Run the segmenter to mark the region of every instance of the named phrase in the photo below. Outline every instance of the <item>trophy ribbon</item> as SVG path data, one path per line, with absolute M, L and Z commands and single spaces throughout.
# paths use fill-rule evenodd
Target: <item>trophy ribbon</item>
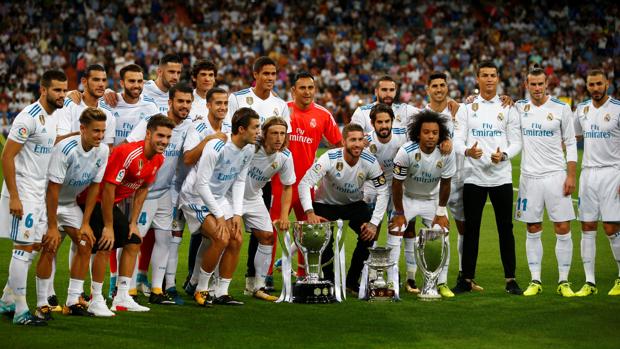
M 343 226 L 343 221 L 340 219 L 336 221 L 337 229 L 334 246 L 334 272 L 335 276 L 334 281 L 334 293 L 337 301 L 340 302 L 343 300 L 346 300 L 346 280 L 345 257 L 345 252 L 344 235 L 342 230 Z
M 292 270 L 291 249 L 291 242 L 290 235 L 288 231 L 282 232 L 276 226 L 276 230 L 278 235 L 278 239 L 282 248 L 282 268 L 283 282 L 282 291 L 280 296 L 276 302 L 277 303 L 285 302 L 292 303 L 292 291 L 291 274 Z

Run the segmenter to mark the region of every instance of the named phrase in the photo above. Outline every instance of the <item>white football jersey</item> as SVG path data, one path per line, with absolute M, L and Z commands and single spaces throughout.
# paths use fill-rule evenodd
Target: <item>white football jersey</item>
M 363 150 L 360 157 L 354 166 L 350 166 L 345 160 L 343 154 L 343 147 L 329 150 L 319 157 L 317 161 L 305 174 L 298 187 L 300 200 L 305 211 L 313 208 L 310 190 L 320 180 L 319 186 L 315 193 L 314 201 L 321 203 L 335 205 L 346 205 L 363 200 L 363 188 L 365 180 L 372 180 L 373 184 L 377 191 L 377 201 L 371 222 L 378 226 L 382 219 L 388 205 L 388 187 L 378 160 L 367 150 Z
M 44 202 L 47 182 L 47 171 L 57 133 L 56 133 L 58 118 L 56 112 L 49 116 L 38 100 L 20 112 L 14 120 L 9 131 L 8 139 L 23 145 L 22 149 L 18 152 L 14 159 L 16 183 L 20 199 Z M 8 197 L 9 193 L 5 183 L 3 180 L 2 195 Z
M 403 130 L 406 135 L 407 126 L 408 126 L 413 116 L 419 112 L 420 110 L 413 106 L 405 103 L 393 103 L 392 108 L 394 112 L 395 118 L 393 122 L 392 128 Z M 370 112 L 373 106 L 377 104 L 377 102 L 373 102 L 373 103 L 358 107 L 354 112 L 351 119 L 351 123 L 355 123 L 362 126 L 365 134 L 369 134 L 374 131 L 374 129 L 371 123 Z
M 79 132 L 80 128 L 80 124 L 79 119 L 82 113 L 88 106 L 85 104 L 83 98 L 79 105 L 75 103 L 69 98 L 66 98 L 64 102 L 64 107 L 54 114 L 58 116 L 58 127 L 57 131 L 60 136 L 75 132 Z M 103 140 L 103 143 L 108 144 L 113 144 L 115 139 L 116 125 L 116 121 L 113 116 L 111 107 L 106 104 L 103 99 L 99 99 L 97 108 L 103 111 L 106 116 L 106 128 Z
M 471 147 L 477 142 L 477 147 L 483 151 L 482 158 L 474 159 L 470 157 L 465 157 L 463 174 L 464 182 L 487 187 L 512 183 L 512 169 L 510 160 L 503 161 L 496 164 L 492 163 L 491 156 L 499 147 L 501 152 L 505 152 L 509 160 L 520 152 L 522 143 L 520 132 L 519 115 L 513 107 L 502 107 L 499 97 L 497 95 L 488 101 L 479 96 L 475 98 L 474 102 L 460 107 L 457 113 L 457 119 L 455 124 L 454 151 L 458 153 L 464 154 L 465 150 Z
M 255 95 L 252 88 L 248 88 L 233 93 L 229 95 L 228 113 L 226 119 L 227 123 L 232 123 L 232 117 L 237 110 L 243 107 L 251 108 L 260 116 L 260 126 L 268 117 L 277 116 L 284 118 L 288 125 L 288 133 L 291 133 L 290 116 L 290 112 L 286 103 L 272 92 L 270 93 L 268 98 L 264 100 Z
M 575 134 L 584 137 L 584 150 L 582 162 L 582 167 L 607 167 L 612 166 L 620 169 L 620 101 L 608 96 L 608 100 L 599 108 L 595 108 L 590 100 L 579 104 L 575 112 Z
M 209 112 L 206 99 L 197 94 L 194 88 L 193 97 L 193 101 L 191 107 L 190 112 L 188 117 L 193 121 L 198 120 L 207 120 Z
M 192 121 L 192 126 L 188 129 L 188 133 L 186 138 L 185 143 L 184 151 L 189 151 L 196 147 L 203 139 L 212 134 L 216 133 L 209 121 L 207 117 L 204 119 L 200 119 Z M 227 134 L 229 139 L 232 131 L 232 127 L 227 121 L 223 121 L 221 128 L 221 132 Z
M 145 82 L 142 94 L 154 100 L 159 110 L 159 113 L 166 115 L 168 111 L 169 107 L 168 103 L 169 97 L 169 93 L 160 90 L 156 84 L 154 80 L 150 80 Z
M 515 105 L 520 120 L 523 148 L 521 163 L 521 174 L 528 177 L 544 177 L 551 173 L 558 171 L 565 171 L 567 161 L 577 161 L 577 151 L 571 110 L 568 105 L 554 98 L 549 97 L 543 105 L 537 106 L 528 99 L 518 101 Z M 565 158 L 562 143 L 566 145 L 566 160 Z
M 188 131 L 192 123 L 189 119 L 186 119 L 174 128 L 169 143 L 164 152 L 165 159 L 163 164 L 158 171 L 155 182 L 149 188 L 147 199 L 156 199 L 164 195 L 171 187 L 173 183 L 173 179 L 176 173 L 180 158 L 183 153 L 184 142 Z M 144 140 L 146 134 L 148 119 L 144 119 L 138 123 L 127 138 L 127 142 L 135 142 Z
M 249 144 L 240 149 L 231 141 L 225 143 L 217 139 L 207 142 L 197 165 L 192 168 L 183 184 L 180 199 L 180 204 L 204 204 L 215 217 L 220 217 L 224 214 L 216 202 L 221 198 L 232 195 L 233 211 L 235 215 L 242 216 L 243 203 L 242 199 L 249 165 L 254 154 L 255 145 Z
M 438 197 L 440 180 L 450 178 L 456 173 L 456 160 L 453 152 L 448 155 L 442 155 L 439 149 L 435 148 L 431 154 L 427 154 L 421 151 L 418 144 L 410 141 L 400 147 L 394 159 L 394 178 L 399 180 L 404 181 L 404 193 L 408 196 L 415 198 L 426 199 L 437 199 Z
M 159 113 L 159 109 L 153 99 L 143 94 L 140 97 L 137 103 L 133 104 L 129 104 L 123 99 L 122 94 L 118 93 L 117 98 L 118 102 L 116 107 L 111 109 L 115 120 L 116 129 L 115 132 L 114 144 L 115 146 L 123 142 L 131 132 L 136 125 L 142 120 L 147 119 L 154 115 Z
M 456 166 L 456 172 L 452 179 L 453 183 L 462 183 L 464 178 L 462 176 L 464 164 L 464 154 L 457 152 L 453 148 L 452 152 L 455 154 Z M 446 121 L 446 124 L 449 130 L 451 140 L 454 140 L 454 127 L 456 115 L 453 119 L 452 114 L 447 106 L 444 110 L 439 113 Z M 466 104 L 462 103 L 459 105 L 459 109 L 464 108 Z M 429 102 L 425 108 L 429 110 L 432 110 Z
M 369 134 L 366 137 L 369 143 L 367 150 L 376 157 L 383 171 L 388 187 L 391 186 L 393 174 L 393 160 L 398 150 L 403 144 L 407 142 L 407 138 L 406 131 L 400 128 L 394 128 L 392 131 L 392 137 L 388 143 L 382 143 L 378 138 L 374 130 Z M 371 188 L 373 187 L 372 183 L 367 182 L 365 188 Z
M 101 183 L 104 174 L 109 154 L 109 147 L 102 145 L 93 148 L 87 152 L 83 148 L 80 134 L 67 138 L 56 144 L 52 153 L 50 165 L 48 171 L 48 179 L 52 182 L 62 185 L 59 193 L 58 204 L 69 204 L 76 202 L 76 197 L 92 183 Z
M 271 179 L 274 175 L 279 174 L 282 185 L 293 185 L 296 180 L 293 163 L 293 159 L 290 151 L 286 149 L 267 155 L 262 145 L 255 153 L 249 166 L 244 195 L 244 199 L 248 200 L 258 197 L 262 197 L 262 189 Z

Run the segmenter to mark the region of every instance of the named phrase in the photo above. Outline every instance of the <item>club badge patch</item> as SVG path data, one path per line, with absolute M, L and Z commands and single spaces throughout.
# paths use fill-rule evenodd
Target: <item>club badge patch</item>
M 610 114 L 606 114 L 604 117 L 604 119 L 607 123 L 608 122 L 611 120 Z
M 530 105 L 528 104 L 527 103 L 524 107 L 524 112 L 529 112 L 530 110 Z
M 438 162 L 437 160 L 436 167 L 440 169 L 443 167 L 443 163 L 442 160 L 439 160 Z
M 415 160 L 419 162 L 421 159 L 421 153 L 417 152 L 415 155 Z
M 274 161 L 271 165 L 272 168 L 275 169 L 278 167 L 278 162 Z
M 585 116 L 587 114 L 589 110 L 589 106 L 585 106 L 583 111 L 584 113 Z
M 246 103 L 251 106 L 253 103 L 253 97 L 249 96 L 247 97 L 246 98 Z
M 504 116 L 503 113 L 500 112 L 497 117 L 497 118 L 499 121 L 503 121 L 504 120 Z
M 369 148 L 369 149 L 372 154 L 376 154 L 377 150 L 377 146 L 375 144 L 371 144 Z
M 43 125 L 44 127 L 45 123 L 45 117 L 43 115 L 39 115 L 39 120 L 42 126 Z
M 479 108 L 479 107 L 478 103 L 473 103 L 472 105 L 472 109 L 475 113 Z
M 553 121 L 554 118 L 552 113 L 549 113 L 547 116 L 547 120 L 552 121 Z
M 338 162 L 336 165 L 336 170 L 338 171 L 342 171 L 343 167 L 343 163 L 342 162 Z

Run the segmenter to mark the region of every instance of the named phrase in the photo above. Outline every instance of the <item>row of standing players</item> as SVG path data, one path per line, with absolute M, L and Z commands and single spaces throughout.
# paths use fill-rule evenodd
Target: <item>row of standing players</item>
M 177 83 L 181 65 L 172 57 L 163 57 L 156 80 L 144 84 L 140 67 L 130 66 L 121 71 L 123 94 L 105 93 L 105 71 L 93 65 L 84 80 L 85 92 L 63 102 L 62 78 L 44 81 L 41 100 L 26 109 L 13 128 L 3 155 L 3 170 L 10 176 L 5 159 L 14 160 L 14 181 L 3 188 L 3 221 L 15 243 L 8 282 L 2 298 L 3 311 L 15 310 L 15 323 L 38 324 L 49 315 L 52 262 L 61 234 L 53 227 L 60 226 L 74 242 L 69 295 L 64 308 L 67 313 L 113 316 L 102 296 L 103 275 L 111 247 L 124 247 L 119 255 L 117 290 L 111 310 L 148 311 L 131 297 L 140 242 L 154 227 L 155 245 L 152 254 L 153 284 L 149 299 L 151 303 L 175 303 L 176 257 L 184 222 L 173 222 L 170 212 L 180 190 L 179 206 L 198 242 L 198 260 L 186 285 L 200 305 L 241 303 L 228 294 L 228 287 L 237 263 L 241 239 L 241 216 L 258 243 L 248 274 L 246 289 L 257 297 L 273 301 L 265 285 L 275 247 L 267 205 L 257 198 L 273 175 L 271 217 L 279 228 L 287 228 L 289 207 L 295 208 L 297 220 L 348 219 L 359 237 L 346 282 L 355 291 L 362 266 L 389 202 L 393 206 L 387 243 L 396 262 L 404 234 L 408 291 L 416 292 L 413 229 L 401 229 L 419 215 L 425 225 L 438 224 L 447 228 L 447 200 L 459 227 L 459 277 L 454 292 L 482 289 L 473 280 L 482 209 L 488 192 L 496 212 L 507 292 L 521 293 L 514 279 L 514 239 L 512 235 L 512 184 L 509 160 L 523 147 L 522 175 L 516 217 L 528 223 L 527 255 L 533 279 L 525 294 L 540 293 L 541 226 L 543 206 L 547 206 L 558 235 L 559 293 L 573 295 L 566 281 L 572 248 L 565 222 L 575 219 L 570 194 L 574 189 L 575 162 L 573 120 L 570 109 L 545 94 L 545 73 L 531 71 L 526 82 L 532 98 L 504 107 L 496 96 L 497 67 L 481 65 L 478 76 L 482 94 L 470 104 L 461 106 L 447 101 L 446 75 L 434 73 L 428 84 L 430 108 L 444 117 L 425 116 L 411 106 L 394 103 L 396 84 L 390 77 L 380 78 L 375 91 L 379 104 L 360 107 L 353 115 L 352 125 L 344 129 L 344 141 L 329 111 L 313 103 L 314 82 L 310 74 L 299 74 L 292 89 L 294 100 L 286 104 L 272 93 L 277 66 L 267 58 L 258 59 L 253 67 L 257 86 L 231 94 L 213 87 L 216 68 L 202 61 L 193 68 L 196 91 Z M 597 166 L 606 171 L 617 171 L 618 114 L 616 101 L 606 96 L 604 75 L 592 73 L 588 85 L 593 100 L 578 107 L 575 123 L 586 138 L 584 170 Z M 602 176 L 590 185 L 599 185 L 602 177 L 611 181 L 595 189 L 586 210 L 579 209 L 584 228 L 582 251 L 587 282 L 578 295 L 595 293 L 592 245 L 587 245 L 601 218 L 616 257 L 617 216 L 618 193 L 604 200 L 596 190 L 609 187 L 618 176 Z M 39 240 L 43 246 L 37 269 L 37 316 L 31 316 L 25 303 L 25 285 L 21 287 Z M 85 107 L 94 106 L 107 115 L 104 130 L 79 121 Z M 110 129 L 115 147 L 108 161 L 106 146 L 97 152 L 76 152 L 86 141 L 110 143 Z M 92 252 L 96 252 L 92 268 L 92 300 L 87 304 L 82 296 L 83 282 Z M 91 164 L 91 174 L 79 165 L 70 179 L 71 165 L 64 165 L 53 175 L 54 159 L 48 173 L 46 164 L 51 153 L 68 164 Z M 323 135 L 332 144 L 345 146 L 328 151 L 313 165 L 315 152 Z M 73 201 L 50 211 L 50 198 L 61 198 L 64 190 Z M 446 285 L 447 267 L 440 278 L 442 296 L 454 296 Z M 265 127 L 260 147 L 251 146 L 261 122 Z M 47 132 L 57 121 L 60 141 L 52 151 L 55 138 Z M 23 180 L 37 173 L 43 187 L 34 187 Z M 181 157 L 185 165 L 196 164 L 187 175 L 176 167 Z M 76 203 L 74 190 L 88 187 L 87 195 Z M 167 123 L 149 116 L 164 111 L 171 123 Z M 247 109 L 233 117 L 244 106 L 259 114 L 255 123 Z M 279 151 L 288 132 L 289 150 Z M 322 178 L 320 185 L 312 200 L 311 188 Z M 27 156 L 17 156 L 22 147 L 33 152 Z M 561 196 L 551 184 L 563 183 Z M 325 267 L 324 276 L 334 278 L 330 267 Z M 565 200 L 569 200 L 572 217 L 566 211 Z M 565 161 L 561 143 L 566 144 L 567 154 Z M 550 174 L 565 178 L 548 181 Z M 16 188 L 21 207 L 14 203 Z M 47 200 L 47 216 L 40 205 Z M 398 272 L 387 276 L 394 282 Z M 387 198 L 391 181 L 392 199 Z M 619 292 L 617 283 L 610 293 Z M 170 127 L 172 132 L 157 132 Z M 597 154 L 607 148 L 609 154 Z M 51 117 L 55 105 L 59 110 Z

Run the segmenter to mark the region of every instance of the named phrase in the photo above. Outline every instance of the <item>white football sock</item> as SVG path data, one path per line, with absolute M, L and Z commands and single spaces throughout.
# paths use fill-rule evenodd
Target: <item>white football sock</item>
M 172 236 L 168 246 L 169 250 L 166 268 L 166 274 L 165 278 L 166 282 L 166 290 L 176 286 L 176 275 L 178 264 L 178 254 L 180 245 L 182 241 L 182 237 Z
M 459 272 L 463 271 L 462 270 L 462 262 L 463 248 L 463 244 L 464 236 L 461 234 L 457 234 L 458 238 L 457 243 L 458 254 L 459 264 Z
M 13 292 L 9 285 L 8 280 L 4 287 L 2 296 L 0 299 L 3 302 L 7 304 L 12 304 L 14 303 Z
M 190 281 L 190 283 L 195 285 L 199 282 L 199 278 L 201 269 L 202 259 L 204 252 L 208 247 L 210 244 L 210 240 L 204 237 L 203 237 L 196 256 L 194 268 L 192 274 Z
M 22 250 L 14 249 L 12 255 L 9 267 L 9 274 L 8 283 L 13 292 L 15 304 L 15 314 L 20 314 L 29 310 L 26 300 L 26 294 L 28 271 L 33 258 L 33 254 Z
M 388 282 L 396 282 L 398 278 L 399 266 L 399 261 L 403 237 L 401 236 L 392 235 L 388 233 L 386 244 L 387 247 L 391 248 L 389 256 L 389 261 L 392 263 L 396 263 L 394 267 L 388 269 L 387 274 L 388 278 Z M 396 287 L 396 285 L 393 286 Z
M 269 266 L 271 262 L 271 258 L 273 247 L 270 245 L 259 244 L 254 259 L 255 274 L 254 283 L 254 289 L 255 291 L 266 286 L 266 282 L 265 278 L 267 277 Z
M 215 289 L 215 296 L 218 297 L 225 295 L 228 295 L 228 290 L 231 280 L 232 279 L 219 278 L 218 282 Z
M 438 277 L 438 284 L 443 284 L 447 283 L 448 272 L 450 261 L 450 241 L 448 236 L 446 236 L 445 239 L 447 243 L 447 252 L 446 250 L 447 255 L 445 264 L 440 273 Z
M 54 286 L 54 283 L 56 271 L 56 258 L 55 256 L 52 262 L 52 271 L 49 280 L 48 284 L 48 288 L 47 293 L 48 297 L 56 294 Z
M 566 234 L 562 235 L 556 233 L 556 244 L 555 248 L 556 258 L 558 263 L 559 279 L 558 281 L 568 281 L 568 276 L 572 262 L 572 256 L 573 248 L 572 235 L 570 231 Z
M 42 279 L 38 277 L 35 277 L 36 281 L 37 307 L 40 307 L 48 305 L 48 296 L 49 284 L 51 280 L 50 278 L 46 279 Z
M 197 292 L 206 291 L 208 290 L 209 280 L 210 282 L 211 277 L 213 274 L 213 272 L 207 272 L 200 268 L 200 272 L 198 282 L 196 289 Z
M 156 288 L 160 288 L 163 283 L 166 271 L 166 264 L 168 259 L 169 249 L 169 242 L 171 238 L 171 233 L 168 231 L 156 229 L 154 232 L 155 236 L 155 243 L 153 248 L 151 257 L 152 275 L 152 287 Z
M 66 304 L 68 306 L 70 306 L 78 303 L 79 302 L 79 298 L 82 292 L 83 292 L 83 288 L 84 280 L 80 280 L 71 278 L 69 282 L 68 293 Z
M 543 255 L 543 249 L 541 237 L 542 233 L 542 229 L 541 231 L 533 233 L 527 232 L 526 236 L 526 254 L 528 262 L 529 269 L 531 273 L 531 280 L 541 281 L 541 263 Z
M 118 279 L 118 284 L 117 297 L 124 298 L 128 298 L 130 297 L 129 292 L 130 287 L 132 278 L 123 276 L 119 276 Z
M 589 283 L 595 284 L 595 267 L 596 245 L 596 231 L 583 231 L 581 241 L 581 254 L 586 280 L 586 282 L 591 282 Z
M 407 269 L 407 279 L 415 280 L 415 275 L 417 270 L 417 266 L 415 257 L 414 253 L 414 249 L 416 238 L 404 238 L 404 249 L 406 261 Z
M 614 234 L 609 236 L 608 237 L 612 251 L 613 256 L 617 263 L 619 271 L 619 278 L 620 276 L 620 232 L 618 232 Z
M 103 299 L 102 291 L 103 285 L 103 283 L 92 281 L 91 284 L 92 299 L 98 300 Z

